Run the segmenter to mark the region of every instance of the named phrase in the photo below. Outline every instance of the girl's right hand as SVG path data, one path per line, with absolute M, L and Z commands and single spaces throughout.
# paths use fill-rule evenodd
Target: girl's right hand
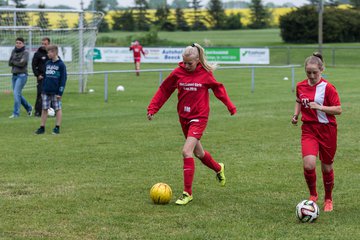
M 293 115 L 293 116 L 291 121 L 293 125 L 297 125 L 298 121 L 298 115 Z
M 148 112 L 147 116 L 148 120 L 152 120 L 154 116 L 153 114 L 149 114 Z

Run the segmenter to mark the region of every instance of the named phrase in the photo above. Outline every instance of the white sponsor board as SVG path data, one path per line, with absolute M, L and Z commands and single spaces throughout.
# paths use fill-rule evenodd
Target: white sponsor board
M 181 61 L 182 61 L 182 56 L 183 48 L 148 48 L 150 49 L 145 49 L 145 53 L 147 53 L 146 57 L 145 57 L 143 62 L 148 62 L 157 63 L 155 62 L 164 63 L 177 63 Z
M 72 47 L 59 47 L 59 55 L 62 60 L 66 62 L 71 62 L 72 60 Z M 10 59 L 11 53 L 14 48 L 13 46 L 0 46 L 0 61 L 7 61 Z M 32 58 L 37 49 L 32 49 L 32 51 L 30 54 L 30 58 L 29 63 L 31 63 Z
M 129 51 L 129 48 L 125 48 L 107 47 L 104 47 L 100 48 L 94 48 L 93 51 L 89 48 L 85 48 L 84 51 L 85 55 L 85 59 L 89 59 L 93 58 L 95 62 L 105 62 L 109 63 L 114 62 L 133 62 L 133 58 Z
M 240 48 L 240 64 L 270 64 L 270 56 L 269 49 L 267 48 Z
M 15 47 L 0 47 L 0 61 L 8 61 L 10 59 L 11 53 L 14 48 Z
M 73 60 L 72 57 L 72 47 L 59 47 L 59 57 L 65 62 L 71 62 Z

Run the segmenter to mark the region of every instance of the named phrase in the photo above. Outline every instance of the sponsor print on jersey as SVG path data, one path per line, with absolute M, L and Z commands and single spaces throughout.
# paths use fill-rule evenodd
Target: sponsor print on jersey
M 192 109 L 188 106 L 184 106 L 184 112 L 190 112 L 191 110 Z
M 184 90 L 189 91 L 197 91 L 199 87 L 202 87 L 202 84 L 200 83 L 184 83 L 180 82 L 179 85 L 181 88 L 182 86 Z
M 305 108 L 309 108 L 309 104 L 310 102 L 309 98 L 302 98 L 301 100 L 302 104 Z

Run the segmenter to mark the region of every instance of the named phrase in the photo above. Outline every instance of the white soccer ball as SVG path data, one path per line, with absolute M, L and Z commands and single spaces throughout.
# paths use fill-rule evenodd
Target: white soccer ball
M 284 77 L 283 80 L 285 81 L 289 80 L 288 77 Z
M 120 85 L 118 87 L 117 85 L 116 91 L 124 91 L 125 90 L 124 86 Z
M 54 117 L 55 115 L 55 110 L 53 108 L 49 108 L 48 111 L 48 116 L 50 117 Z
M 309 200 L 302 200 L 296 207 L 296 215 L 298 219 L 302 222 L 311 222 L 315 221 L 318 217 L 320 212 L 319 209 L 318 205 L 313 201 Z
M 89 89 L 89 93 L 93 93 L 94 91 L 94 89 Z

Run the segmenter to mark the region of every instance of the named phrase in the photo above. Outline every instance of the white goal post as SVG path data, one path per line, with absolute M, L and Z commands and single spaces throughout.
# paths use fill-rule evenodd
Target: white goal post
M 24 37 L 26 48 L 30 53 L 30 57 L 28 66 L 29 74 L 32 73 L 31 64 L 32 57 L 41 44 L 41 40 L 45 37 L 50 37 L 51 43 L 59 46 L 59 54 L 65 63 L 69 74 L 68 79 L 79 79 L 79 92 L 84 92 L 86 88 L 87 77 L 87 73 L 93 71 L 93 50 L 95 46 L 96 38 L 99 24 L 105 15 L 102 12 L 60 9 L 31 9 L 9 8 L 0 8 L 0 89 L 7 90 L 9 84 L 3 84 L 4 81 L 10 81 L 1 74 L 9 74 L 10 72 L 7 62 L 9 58 L 17 37 Z M 35 86 L 35 81 L 31 83 L 28 79 L 28 87 Z

